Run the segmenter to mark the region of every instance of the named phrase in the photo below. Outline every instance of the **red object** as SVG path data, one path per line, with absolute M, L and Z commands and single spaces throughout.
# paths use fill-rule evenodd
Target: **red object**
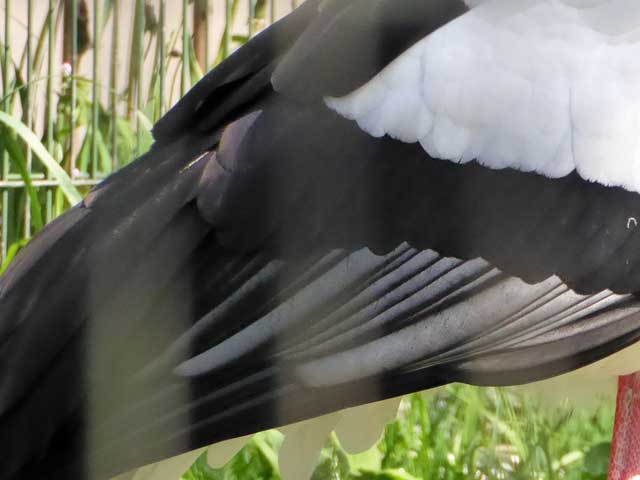
M 609 470 L 609 480 L 631 480 L 640 479 L 640 371 L 630 375 L 619 377 L 615 420 Z

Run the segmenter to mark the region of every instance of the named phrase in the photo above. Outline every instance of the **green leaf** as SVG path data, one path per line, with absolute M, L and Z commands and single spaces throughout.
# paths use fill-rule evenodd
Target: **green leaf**
M 3 140 L 2 145 L 6 148 L 9 153 L 10 159 L 13 164 L 18 170 L 21 177 L 25 184 L 25 190 L 30 199 L 31 222 L 37 232 L 43 227 L 43 222 L 39 199 L 36 190 L 33 186 L 31 180 L 31 176 L 27 169 L 22 147 L 16 140 L 13 134 L 3 130 Z
M 138 154 L 141 154 L 149 149 L 153 142 L 153 138 L 151 132 L 153 125 L 149 118 L 141 110 L 137 110 L 136 115 L 138 122 L 140 137 L 140 143 L 138 146 Z
M 375 447 L 360 453 L 353 455 L 348 455 L 348 459 L 352 471 L 365 470 L 379 470 L 381 467 L 383 457 L 382 452 L 377 448 Z
M 17 134 L 32 150 L 34 154 L 38 157 L 50 173 L 58 182 L 67 199 L 72 205 L 78 203 L 82 200 L 82 196 L 75 187 L 67 174 L 49 153 L 45 147 L 31 130 L 23 123 L 18 119 L 4 112 L 0 111 L 0 123 L 2 123 Z
M 137 110 L 136 113 L 137 118 L 140 125 L 145 131 L 150 133 L 153 127 L 153 125 L 149 118 L 145 115 L 145 113 L 140 110 Z
M 207 462 L 206 452 L 201 455 L 198 458 L 189 470 L 182 476 L 182 480 L 224 480 L 224 474 L 223 469 L 212 469 Z
M 587 452 L 585 456 L 583 467 L 584 472 L 594 478 L 601 479 L 599 478 L 606 479 L 608 470 L 611 446 L 610 442 L 601 442 L 591 447 Z
M 335 433 L 333 433 L 322 450 L 316 466 L 312 475 L 311 480 L 322 480 L 329 479 L 342 480 L 348 478 L 350 471 L 349 461 L 346 454 L 337 441 Z
M 10 246 L 7 251 L 7 255 L 4 261 L 0 267 L 0 274 L 3 274 L 6 270 L 11 262 L 15 257 L 20 250 L 29 242 L 29 239 L 21 239 Z
M 349 480 L 420 480 L 420 479 L 408 473 L 403 469 L 388 469 L 381 471 L 374 471 L 366 470 L 350 476 Z

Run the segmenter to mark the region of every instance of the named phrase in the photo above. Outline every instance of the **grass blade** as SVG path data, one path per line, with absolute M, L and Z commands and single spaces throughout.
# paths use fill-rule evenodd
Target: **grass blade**
M 16 118 L 4 112 L 0 111 L 0 122 L 13 131 L 20 137 L 40 160 L 47 169 L 51 176 L 57 180 L 66 198 L 72 205 L 78 203 L 82 200 L 82 196 L 73 184 L 69 176 L 55 160 L 34 133 L 22 122 Z

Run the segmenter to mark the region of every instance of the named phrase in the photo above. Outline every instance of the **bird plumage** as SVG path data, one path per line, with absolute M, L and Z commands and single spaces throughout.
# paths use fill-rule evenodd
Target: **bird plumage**
M 640 52 L 640 6 L 613 1 L 596 2 L 493 1 L 476 8 L 413 45 L 367 83 L 342 98 L 328 97 L 327 104 L 346 117 L 356 120 L 363 129 L 374 136 L 388 135 L 405 142 L 419 142 L 431 156 L 462 163 L 474 160 L 489 168 L 513 168 L 557 178 L 574 171 L 587 180 L 640 192 L 640 180 L 636 174 L 640 152 L 637 140 L 640 127 L 640 98 L 636 86 L 640 80 L 640 72 L 634 60 Z
M 17 258 L 0 282 L 0 447 L 9 460 L 0 465 L 0 480 L 46 473 L 47 478 L 103 478 L 222 440 L 453 381 L 500 385 L 535 381 L 586 365 L 630 345 L 640 338 L 637 292 L 640 284 L 639 254 L 635 246 L 640 197 L 628 189 L 588 181 L 577 170 L 558 178 L 512 168 L 490 169 L 475 161 L 459 164 L 442 160 L 416 143 L 372 135 L 326 106 L 325 99 L 342 97 L 370 82 L 433 31 L 463 22 L 466 4 L 449 0 L 309 0 L 293 14 L 260 34 L 201 80 L 154 128 L 155 143 L 149 152 L 102 183 L 84 201 L 43 230 Z

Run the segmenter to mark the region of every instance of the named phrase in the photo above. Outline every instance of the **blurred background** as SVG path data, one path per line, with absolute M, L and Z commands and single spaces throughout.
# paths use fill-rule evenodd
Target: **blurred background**
M 43 226 L 79 200 L 95 184 L 148 149 L 151 143 L 150 128 L 202 75 L 261 30 L 296 7 L 303 0 L 0 0 L 0 222 L 0 272 L 4 271 L 21 247 Z M 315 469 L 313 480 L 518 479 L 566 479 L 605 480 L 608 463 L 615 391 L 577 406 L 561 400 L 545 401 L 525 391 L 453 385 L 437 391 L 413 395 L 402 400 L 398 418 L 388 425 L 377 446 L 361 454 L 349 455 L 334 434 L 327 441 Z M 275 430 L 257 435 L 223 469 L 212 469 L 202 456 L 182 478 L 190 480 L 279 479 L 277 455 L 283 436 Z
M 0 262 L 4 267 L 28 238 L 77 199 L 78 195 L 107 175 L 147 150 L 151 142 L 150 127 L 165 112 L 205 73 L 261 29 L 295 8 L 297 0 L 2 0 L 0 67 L 2 77 L 0 110 L 13 118 L 0 117 L 4 130 L 0 163 L 0 205 L 2 225 L 0 231 Z M 24 127 L 36 135 L 24 136 Z

